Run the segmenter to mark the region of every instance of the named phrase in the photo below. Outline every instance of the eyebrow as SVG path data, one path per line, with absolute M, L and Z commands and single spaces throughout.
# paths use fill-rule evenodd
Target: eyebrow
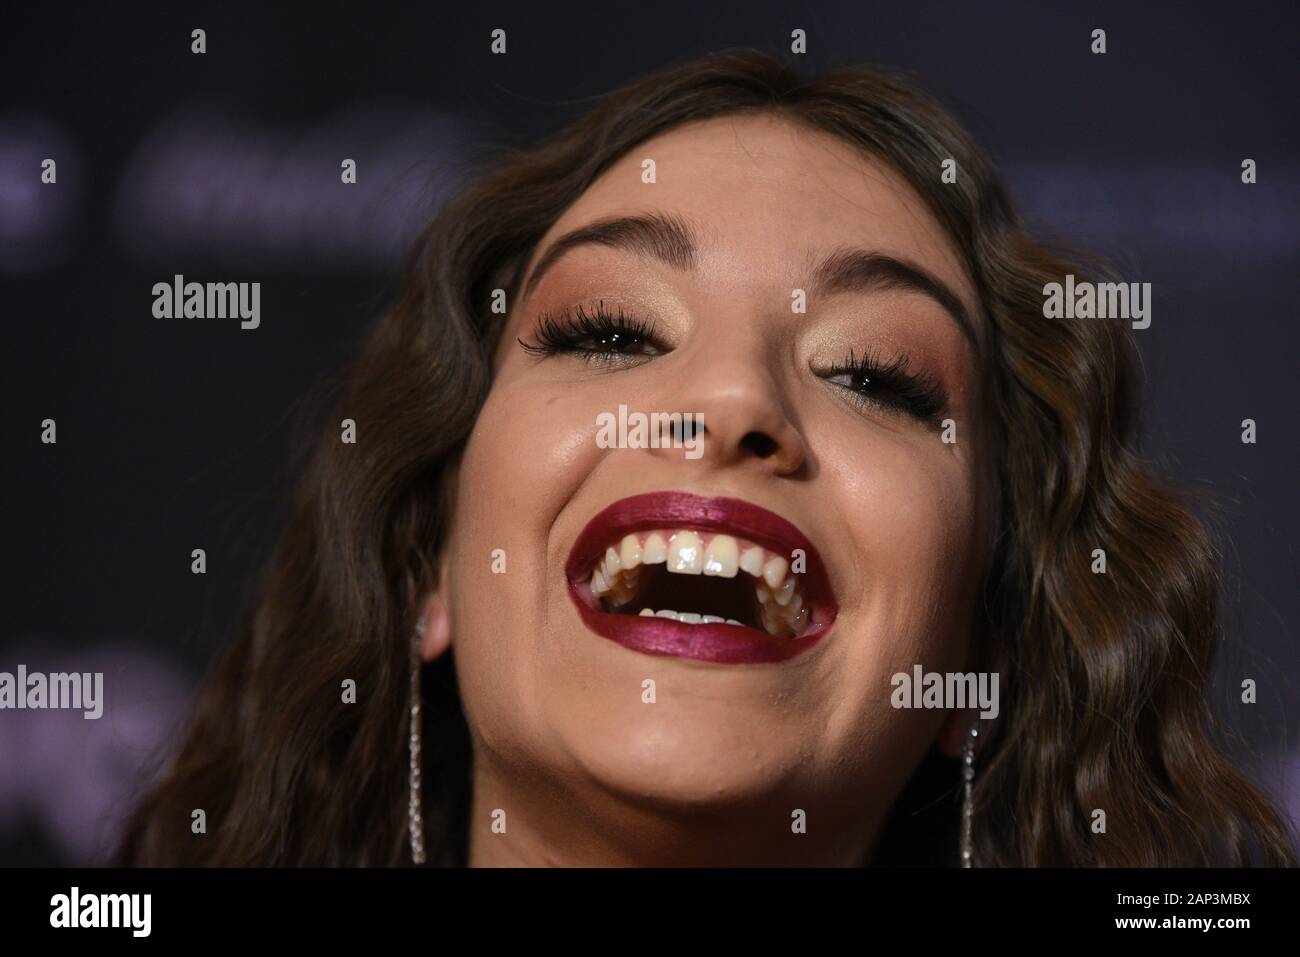
M 939 304 L 955 321 L 978 355 L 980 346 L 974 325 L 959 296 L 946 284 L 925 269 L 890 255 L 856 248 L 841 247 L 823 257 L 813 271 L 812 294 L 828 295 L 833 293 L 892 288 L 907 289 L 927 296 Z
M 680 270 L 694 269 L 699 244 L 692 228 L 683 219 L 655 212 L 632 216 L 616 216 L 595 221 L 563 235 L 553 242 L 539 261 L 525 287 L 523 295 L 525 300 L 553 264 L 573 248 L 584 245 L 600 245 L 650 256 Z
M 548 270 L 569 251 L 582 245 L 600 245 L 655 258 L 674 268 L 685 271 L 695 268 L 699 244 L 696 233 L 688 222 L 678 217 L 655 212 L 629 216 L 615 216 L 595 221 L 564 234 L 552 242 L 536 265 L 525 286 L 522 298 L 526 300 Z M 973 323 L 959 296 L 945 283 L 921 267 L 884 253 L 849 247 L 839 247 L 822 257 L 811 271 L 810 296 L 891 288 L 906 289 L 925 295 L 940 305 L 956 323 L 979 355 L 980 347 Z

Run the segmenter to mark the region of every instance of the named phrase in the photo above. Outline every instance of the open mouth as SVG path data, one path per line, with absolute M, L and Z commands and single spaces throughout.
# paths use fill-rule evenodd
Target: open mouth
M 618 501 L 593 518 L 575 543 L 565 568 L 570 594 L 589 629 L 638 651 L 731 663 L 778 661 L 799 654 L 825 635 L 836 614 L 836 605 L 822 561 L 813 545 L 795 526 L 770 511 L 737 499 L 704 497 L 677 492 L 647 494 Z
M 787 559 L 751 542 L 723 533 L 709 535 L 687 529 L 675 530 L 664 529 L 626 534 L 616 547 L 610 546 L 592 570 L 588 585 L 604 610 L 619 614 L 651 615 L 690 624 L 724 623 L 760 629 L 774 636 L 797 637 L 807 623 L 803 593 Z

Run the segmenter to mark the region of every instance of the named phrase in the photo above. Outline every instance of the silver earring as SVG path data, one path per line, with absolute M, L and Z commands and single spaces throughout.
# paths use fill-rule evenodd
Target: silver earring
M 974 764 L 975 750 L 975 741 L 978 735 L 978 723 L 971 726 L 963 744 L 962 759 L 963 796 L 960 839 L 961 867 L 968 868 L 973 867 L 972 834 L 972 818 L 973 812 L 972 791 L 975 772 Z
M 421 706 L 420 683 L 420 649 L 426 626 L 422 621 L 417 624 L 411 649 L 410 674 L 410 720 L 409 743 L 410 758 L 409 775 L 409 831 L 412 858 L 415 864 L 425 864 L 425 854 L 421 791 Z

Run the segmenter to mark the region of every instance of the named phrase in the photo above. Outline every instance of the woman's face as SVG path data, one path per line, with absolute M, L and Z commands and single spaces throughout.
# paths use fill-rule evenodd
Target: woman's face
M 472 857 L 487 860 L 684 860 L 725 850 L 731 860 L 855 862 L 868 851 L 884 815 L 950 715 L 945 711 L 893 708 L 893 674 L 966 671 L 973 608 L 984 561 L 987 455 L 979 416 L 980 304 L 952 241 L 901 177 L 836 138 L 770 116 L 721 118 L 681 127 L 638 146 L 605 172 L 560 218 L 537 246 L 509 312 L 491 390 L 463 457 L 440 591 L 475 749 Z M 658 412 L 702 416 L 703 430 L 636 429 L 637 417 Z M 606 224 L 597 237 L 556 247 L 556 240 L 592 224 Z M 490 831 L 497 809 L 505 811 L 506 834 Z

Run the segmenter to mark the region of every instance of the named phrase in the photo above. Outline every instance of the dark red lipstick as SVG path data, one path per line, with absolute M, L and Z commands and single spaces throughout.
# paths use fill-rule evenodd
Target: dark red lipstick
M 684 492 L 660 492 L 620 499 L 597 514 L 585 527 L 573 545 L 564 569 L 569 593 L 586 626 L 596 634 L 646 654 L 685 657 L 719 663 L 742 664 L 783 661 L 802 653 L 826 636 L 839 610 L 825 567 L 814 545 L 795 525 L 771 511 L 741 499 L 701 496 Z M 623 536 L 653 530 L 679 530 L 730 535 L 788 558 L 801 550 L 807 567 L 797 575 L 808 619 L 798 636 L 782 637 L 749 625 L 711 623 L 691 624 L 661 617 L 649 617 L 606 609 L 589 585 L 593 568 L 610 547 L 617 549 Z

